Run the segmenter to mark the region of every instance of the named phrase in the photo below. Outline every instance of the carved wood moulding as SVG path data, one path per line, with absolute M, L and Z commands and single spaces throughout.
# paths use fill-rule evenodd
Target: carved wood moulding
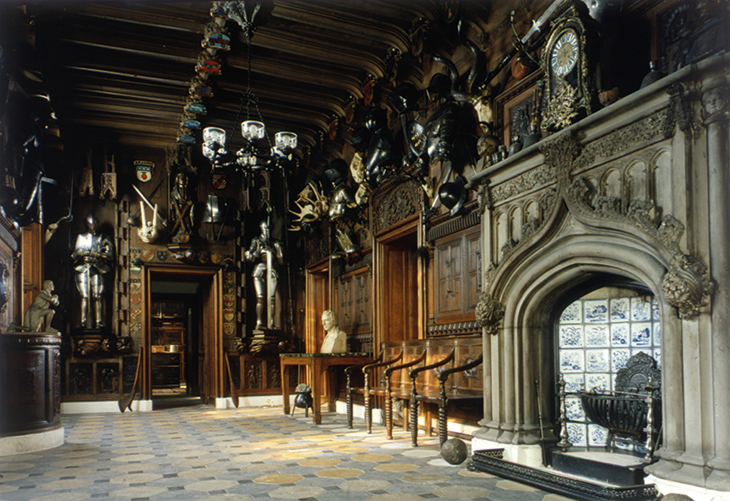
M 396 184 L 374 197 L 373 204 L 373 235 L 383 231 L 411 216 L 420 212 L 422 208 L 423 191 L 417 182 L 408 180 L 401 183 Z
M 480 334 L 481 332 L 481 328 L 477 321 L 469 321 L 465 322 L 460 322 L 448 324 L 432 325 L 428 326 L 427 331 L 427 337 L 431 338 L 457 336 L 466 336 Z
M 327 258 L 331 252 L 330 239 L 331 241 L 331 227 L 328 225 L 321 225 L 317 231 L 321 231 L 321 236 L 315 235 L 304 240 L 305 261 L 307 266 L 310 266 Z
M 461 231 L 476 225 L 480 223 L 482 214 L 480 210 L 474 210 L 472 212 L 436 225 L 429 229 L 427 233 L 426 240 L 433 241 Z

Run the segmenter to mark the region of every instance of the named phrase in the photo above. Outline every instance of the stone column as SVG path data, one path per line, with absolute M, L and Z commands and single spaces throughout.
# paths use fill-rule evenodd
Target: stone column
M 710 273 L 716 286 L 712 301 L 711 326 L 713 390 L 714 446 L 714 457 L 707 463 L 713 469 L 707 480 L 707 488 L 730 491 L 730 311 L 727 307 L 730 303 L 730 209 L 730 162 L 728 128 L 730 113 L 728 105 L 729 86 L 718 86 L 705 91 L 702 97 L 702 115 L 707 132 L 707 153 L 709 190 L 710 226 Z

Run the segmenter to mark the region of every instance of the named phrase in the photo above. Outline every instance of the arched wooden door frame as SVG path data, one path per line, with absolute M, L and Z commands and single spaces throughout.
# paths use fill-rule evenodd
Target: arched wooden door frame
M 151 331 L 152 281 L 166 278 L 179 279 L 183 278 L 210 284 L 203 292 L 202 325 L 201 334 L 205 347 L 205 358 L 203 370 L 205 374 L 205 385 L 200 385 L 201 397 L 205 396 L 204 402 L 208 403 L 223 396 L 224 380 L 223 366 L 223 333 L 222 294 L 223 272 L 222 268 L 199 268 L 171 265 L 145 265 L 143 283 L 143 321 L 144 359 L 141 388 L 143 400 L 151 400 L 152 394 L 151 362 Z

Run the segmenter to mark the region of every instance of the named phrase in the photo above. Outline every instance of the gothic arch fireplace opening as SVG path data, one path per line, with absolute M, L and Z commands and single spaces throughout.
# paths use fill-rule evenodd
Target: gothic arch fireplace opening
M 640 284 L 621 278 L 597 274 L 565 295 L 555 308 L 554 353 L 555 375 L 552 382 L 555 389 L 553 420 L 557 437 L 567 437 L 571 450 L 606 451 L 628 453 L 640 456 L 646 456 L 645 416 L 638 415 L 646 410 L 643 388 L 632 388 L 637 394 L 627 391 L 626 385 L 641 379 L 640 387 L 648 383 L 647 376 L 632 373 L 637 370 L 651 372 L 653 385 L 660 386 L 661 354 L 661 319 L 658 301 L 648 289 Z M 617 430 L 617 423 L 627 421 L 627 413 L 632 413 L 632 424 L 635 429 Z M 562 406 L 559 396 L 561 379 L 564 384 L 564 397 Z M 656 423 L 660 422 L 660 409 L 653 418 Z

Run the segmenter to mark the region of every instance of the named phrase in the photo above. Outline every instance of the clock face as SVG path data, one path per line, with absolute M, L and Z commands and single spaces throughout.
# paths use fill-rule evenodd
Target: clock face
M 553 47 L 551 55 L 551 66 L 554 73 L 558 76 L 563 76 L 567 74 L 572 70 L 576 63 L 578 54 L 578 39 L 576 33 L 571 29 L 567 29 L 561 33 Z

